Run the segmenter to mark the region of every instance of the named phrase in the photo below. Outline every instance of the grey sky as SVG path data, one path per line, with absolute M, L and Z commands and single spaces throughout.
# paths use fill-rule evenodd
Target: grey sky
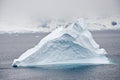
M 51 17 L 56 18 L 77 17 L 94 17 L 100 15 L 115 15 L 119 13 L 119 0 L 0 0 L 0 19 L 1 21 L 6 20 L 10 20 L 8 19 L 15 21 L 16 19 L 22 21 L 32 18 L 39 17 Z

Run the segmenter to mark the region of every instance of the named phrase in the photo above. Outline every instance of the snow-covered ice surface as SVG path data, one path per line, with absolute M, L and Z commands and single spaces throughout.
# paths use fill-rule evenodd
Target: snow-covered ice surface
M 39 44 L 32 48 L 28 50 L 24 53 L 17 59 L 14 60 L 13 65 L 13 66 L 24 67 L 35 67 L 52 68 L 70 68 L 85 65 L 94 65 L 105 64 L 109 64 L 110 62 L 106 56 L 104 55 L 107 53 L 104 49 L 100 49 L 99 45 L 95 42 L 91 34 L 87 29 L 83 20 L 84 19 L 79 19 L 75 21 L 64 26 L 58 28 L 52 32 L 40 41 Z
M 64 26 L 69 22 L 71 22 L 77 19 L 78 18 L 67 18 L 69 19 L 63 18 L 56 18 L 58 19 L 52 18 L 39 18 L 37 19 L 30 19 L 30 22 L 28 19 L 28 21 L 23 23 L 21 22 L 15 23 L 17 22 L 12 23 L 8 21 L 9 22 L 4 21 L 0 21 L 0 34 L 3 33 L 29 33 L 44 32 L 51 32 L 55 29 L 57 28 L 55 27 Z M 112 17 L 94 17 L 96 18 L 92 17 L 84 18 L 86 22 L 87 26 L 88 29 L 92 31 L 95 30 L 120 30 L 120 16 L 116 16 Z M 112 25 L 112 22 L 116 22 L 116 25 Z

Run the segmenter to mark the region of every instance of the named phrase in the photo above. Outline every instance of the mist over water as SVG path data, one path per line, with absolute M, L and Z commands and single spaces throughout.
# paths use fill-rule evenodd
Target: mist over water
M 0 31 L 5 32 L 24 32 L 28 31 L 37 32 L 41 31 L 43 32 L 47 32 L 51 31 L 55 28 L 59 26 L 63 25 L 70 21 L 74 20 L 78 18 L 85 18 L 86 22 L 91 26 L 91 23 L 93 26 L 93 27 L 89 29 L 95 29 L 96 25 L 95 24 L 98 26 L 98 25 L 103 27 L 103 25 L 107 26 L 111 26 L 110 24 L 112 20 L 116 21 L 117 20 L 118 25 L 120 22 L 119 17 L 118 17 L 120 12 L 119 5 L 119 0 L 89 0 L 91 1 L 85 0 L 1 0 L 0 3 Z M 102 20 L 106 22 L 107 23 L 101 24 L 101 23 Z M 107 20 L 111 19 L 110 20 L 110 21 Z M 100 27 L 96 28 L 99 29 L 99 28 Z

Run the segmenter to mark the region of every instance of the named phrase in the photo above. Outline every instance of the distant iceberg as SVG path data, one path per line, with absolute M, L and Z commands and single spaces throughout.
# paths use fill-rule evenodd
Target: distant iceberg
M 84 65 L 93 65 L 104 64 L 108 64 L 110 63 L 108 59 L 105 55 L 107 53 L 104 49 L 100 49 L 99 46 L 94 40 L 90 32 L 86 29 L 85 24 L 83 19 L 79 19 L 75 21 L 64 26 L 58 28 L 52 32 L 40 41 L 38 45 L 35 46 L 35 47 L 28 50 L 24 53 L 17 59 L 15 59 L 12 65 L 12 66 L 17 67 L 40 67 L 47 68 L 51 67 L 62 68 L 70 68 L 79 66 Z

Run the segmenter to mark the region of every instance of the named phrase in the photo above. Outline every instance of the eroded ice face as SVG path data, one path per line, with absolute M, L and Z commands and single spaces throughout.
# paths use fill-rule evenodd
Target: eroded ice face
M 14 61 L 13 65 L 25 67 L 29 67 L 33 66 L 34 67 L 53 67 L 57 66 L 58 68 L 62 66 L 64 66 L 63 68 L 69 67 L 70 65 L 73 67 L 80 65 L 99 64 L 109 64 L 109 60 L 105 56 L 106 52 L 104 49 L 100 49 L 99 46 L 94 40 L 91 34 L 85 27 L 84 22 L 82 19 L 78 19 L 66 27 L 62 27 L 58 28 L 41 40 L 38 45 L 35 46 L 35 47 L 28 50 L 24 53 L 17 59 Z

